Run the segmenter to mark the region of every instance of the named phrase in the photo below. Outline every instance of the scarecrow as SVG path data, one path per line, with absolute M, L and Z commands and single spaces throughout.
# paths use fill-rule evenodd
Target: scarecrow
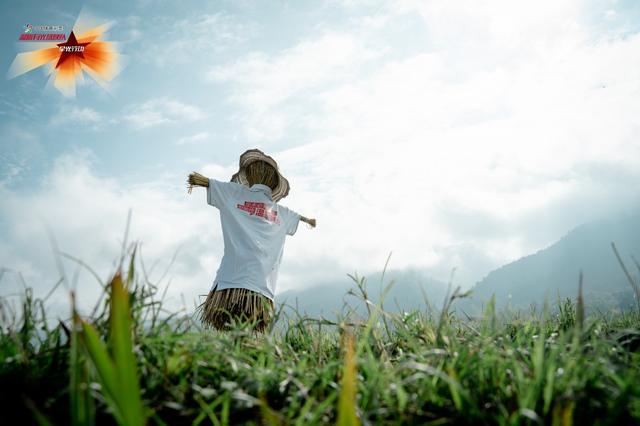
M 257 149 L 249 149 L 240 156 L 239 169 L 232 177 L 230 183 L 211 179 L 195 172 L 188 176 L 188 190 L 190 194 L 194 186 L 207 187 L 207 203 L 219 209 L 224 241 L 224 254 L 211 289 L 205 301 L 197 308 L 198 316 L 204 325 L 219 330 L 227 330 L 231 322 L 250 322 L 256 331 L 264 332 L 271 320 L 274 310 L 274 297 L 279 266 L 281 262 L 286 235 L 294 235 L 300 220 L 315 228 L 316 220 L 307 218 L 277 202 L 287 196 L 289 191 L 289 182 L 280 174 L 276 161 Z

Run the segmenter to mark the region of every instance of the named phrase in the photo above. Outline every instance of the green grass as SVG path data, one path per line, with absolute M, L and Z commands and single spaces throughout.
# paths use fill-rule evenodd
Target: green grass
M 441 309 L 396 314 L 366 302 L 366 280 L 354 276 L 353 299 L 365 313 L 362 318 L 347 310 L 334 322 L 304 317 L 287 308 L 279 312 L 278 324 L 265 336 L 256 336 L 241 325 L 227 333 L 204 331 L 189 317 L 163 311 L 160 290 L 135 273 L 133 254 L 125 275 L 115 274 L 89 318 L 70 313 L 70 319 L 51 326 L 46 317 L 45 303 L 26 289 L 19 317 L 12 316 L 8 299 L 0 300 L 1 333 L 0 338 L 0 417 L 8 424 L 119 424 L 202 425 L 248 424 L 301 425 L 326 424 L 613 424 L 640 424 L 640 313 L 585 315 L 583 298 L 562 301 L 553 309 L 523 313 L 498 313 L 490 302 L 481 317 L 470 319 L 456 313 L 456 299 L 466 295 L 453 291 Z

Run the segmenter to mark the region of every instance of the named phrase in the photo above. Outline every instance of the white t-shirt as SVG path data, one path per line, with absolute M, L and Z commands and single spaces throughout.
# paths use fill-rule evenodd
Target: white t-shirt
M 224 254 L 212 287 L 220 290 L 230 288 L 245 288 L 262 294 L 272 300 L 274 299 L 278 270 L 282 257 L 286 235 L 292 235 L 296 232 L 300 218 L 299 214 L 272 201 L 271 190 L 267 185 L 255 184 L 250 188 L 234 182 L 224 182 L 210 179 L 207 191 L 207 203 L 219 209 L 224 241 Z

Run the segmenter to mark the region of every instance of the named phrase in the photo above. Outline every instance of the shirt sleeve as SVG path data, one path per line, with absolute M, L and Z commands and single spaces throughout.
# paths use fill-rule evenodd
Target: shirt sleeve
M 209 179 L 209 185 L 207 188 L 207 203 L 211 205 L 220 209 L 226 205 L 235 193 L 234 183 L 230 182 L 224 182 L 213 179 Z
M 285 227 L 287 235 L 293 235 L 296 233 L 300 218 L 300 214 L 299 214 L 292 210 L 282 206 L 282 210 L 284 214 L 283 217 L 283 226 Z

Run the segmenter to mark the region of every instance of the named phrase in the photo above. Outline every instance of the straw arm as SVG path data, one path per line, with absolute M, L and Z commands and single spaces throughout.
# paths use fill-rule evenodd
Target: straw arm
M 188 193 L 190 194 L 194 186 L 198 186 L 207 187 L 209 186 L 209 178 L 203 175 L 196 172 L 192 172 L 188 177 L 187 181 Z
M 310 219 L 300 215 L 300 220 L 308 224 L 313 228 L 317 227 L 316 226 L 316 219 Z

